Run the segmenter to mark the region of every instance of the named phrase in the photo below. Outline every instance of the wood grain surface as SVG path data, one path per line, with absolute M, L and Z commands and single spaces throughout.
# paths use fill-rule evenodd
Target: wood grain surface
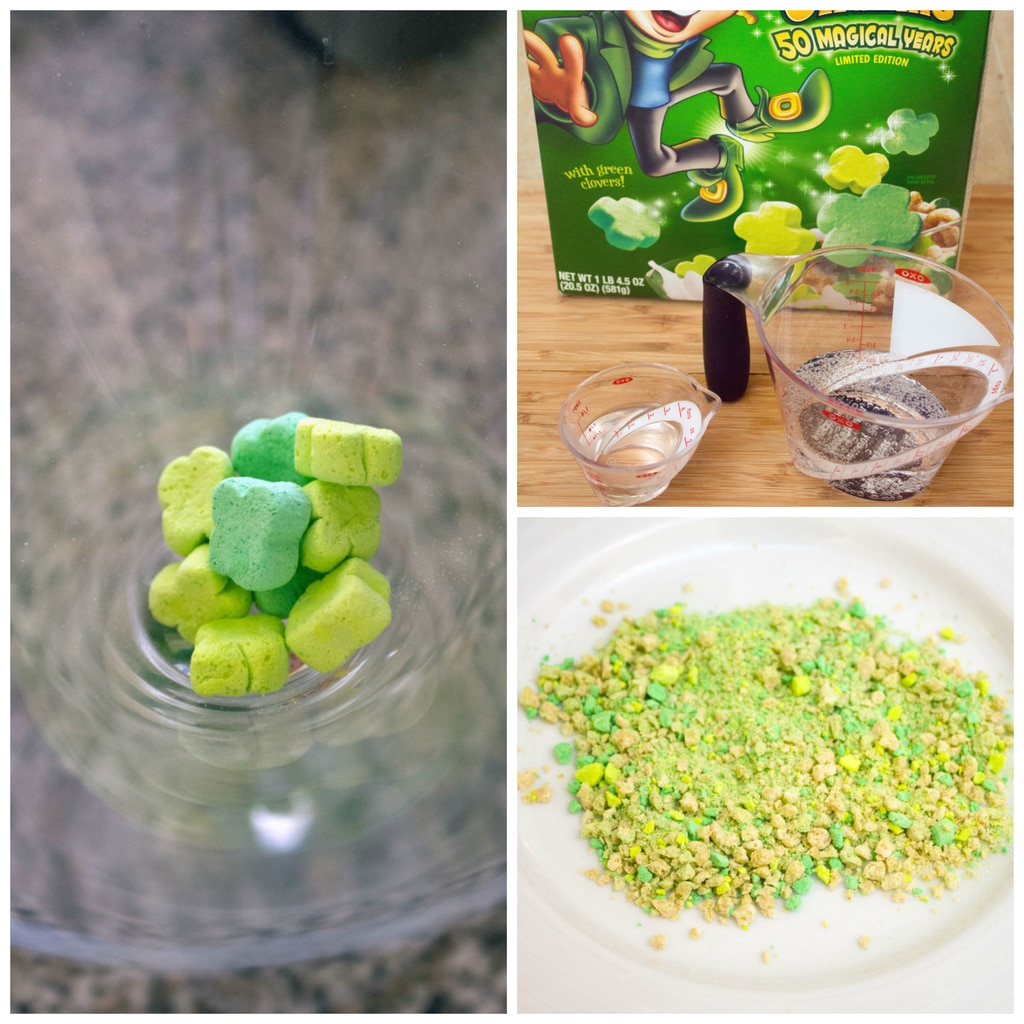
M 601 506 L 559 438 L 556 419 L 563 400 L 577 383 L 596 371 L 621 362 L 643 360 L 671 363 L 704 383 L 701 346 L 700 304 L 666 300 L 563 296 L 557 291 L 543 186 L 540 180 L 521 180 L 518 192 L 517 499 L 519 506 Z M 752 328 L 751 382 L 742 400 L 722 405 L 689 463 L 661 496 L 645 506 L 804 506 L 878 508 L 880 504 L 851 497 L 797 471 L 793 465 L 764 356 Z M 1013 404 L 1012 400 L 997 407 L 984 422 L 955 445 L 929 488 L 897 506 L 1013 506 Z M 987 289 L 1012 319 L 1013 281 L 1013 194 L 1011 186 L 978 186 L 970 199 L 959 269 Z

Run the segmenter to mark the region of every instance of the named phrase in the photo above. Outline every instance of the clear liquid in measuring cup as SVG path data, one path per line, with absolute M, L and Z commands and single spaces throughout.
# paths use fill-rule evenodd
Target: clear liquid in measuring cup
M 684 442 L 685 426 L 679 422 L 669 419 L 654 420 L 623 431 L 624 425 L 647 413 L 647 407 L 638 406 L 611 411 L 600 416 L 589 425 L 585 435 L 590 459 L 599 464 L 584 471 L 593 485 L 599 488 L 612 504 L 621 504 L 651 500 L 666 489 L 693 446 Z
M 622 467 L 642 467 L 652 465 L 671 459 L 683 449 L 683 425 L 675 420 L 659 420 L 638 426 L 626 431 L 618 431 L 619 426 L 647 412 L 641 407 L 610 412 L 596 419 L 588 429 L 588 434 L 596 437 L 592 454 L 595 461 L 611 466 Z
M 791 437 L 798 466 L 816 476 L 827 475 L 829 465 L 847 465 L 893 458 L 916 449 L 942 435 L 940 430 L 928 427 L 928 421 L 950 415 L 940 400 L 927 388 L 907 375 L 884 373 L 884 362 L 856 351 L 838 351 L 817 356 L 798 367 L 794 372 L 810 386 L 851 411 L 848 418 L 820 402 L 808 401 L 806 393 L 796 396 L 797 408 L 790 407 L 790 422 L 798 428 L 799 438 Z M 851 495 L 875 501 L 900 501 L 918 494 L 930 483 L 942 462 L 940 458 L 908 460 L 909 464 L 864 477 L 829 479 L 831 486 Z M 892 426 L 857 417 L 858 412 L 894 418 Z

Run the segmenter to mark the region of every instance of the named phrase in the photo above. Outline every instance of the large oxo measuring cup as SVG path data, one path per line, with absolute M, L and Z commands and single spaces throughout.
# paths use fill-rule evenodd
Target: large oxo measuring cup
M 900 251 L 873 247 L 839 247 L 790 258 L 743 254 L 726 257 L 709 268 L 704 277 L 704 354 L 707 385 L 727 402 L 740 398 L 746 389 L 750 356 L 746 313 L 750 311 L 765 351 L 795 465 L 800 470 L 854 496 L 881 501 L 905 500 L 928 486 L 955 442 L 980 423 L 996 405 L 1012 397 L 1012 322 L 986 291 L 953 269 Z

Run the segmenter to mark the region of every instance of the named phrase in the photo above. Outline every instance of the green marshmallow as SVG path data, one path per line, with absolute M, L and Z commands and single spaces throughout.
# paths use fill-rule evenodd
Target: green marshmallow
M 953 823 L 946 819 L 941 819 L 929 828 L 935 846 L 944 847 L 949 845 L 955 840 L 956 834 L 956 828 Z
M 208 541 L 213 528 L 212 507 L 212 492 L 221 481 L 233 475 L 234 471 L 230 457 L 220 449 L 210 446 L 195 448 L 189 455 L 176 458 L 164 468 L 158 482 L 158 500 L 163 511 L 162 522 L 164 538 L 171 550 L 184 557 L 199 545 Z
M 161 569 L 151 582 L 148 597 L 149 609 L 154 618 L 163 625 L 176 629 L 187 642 L 194 643 L 199 628 L 207 622 L 246 615 L 252 605 L 252 594 L 232 581 L 228 577 L 213 570 L 210 564 L 208 543 L 195 548 L 182 562 L 170 564 Z
M 253 597 L 257 608 L 262 612 L 283 619 L 288 617 L 294 604 L 309 585 L 316 580 L 321 578 L 321 573 L 300 565 L 292 579 L 283 586 L 263 591 L 255 591 Z
M 386 601 L 390 601 L 391 591 L 390 582 L 386 576 L 360 557 L 351 557 L 343 562 L 338 568 L 338 572 L 342 575 L 354 575 L 365 583 Z
M 249 591 L 264 591 L 283 586 L 291 580 L 298 568 L 300 543 L 309 522 L 311 512 L 309 500 L 300 486 L 289 482 L 271 482 L 248 477 L 233 477 L 218 484 L 213 493 L 213 530 L 210 540 L 210 562 L 212 567 Z
M 382 504 L 377 493 L 371 487 L 347 486 L 314 480 L 303 488 L 311 507 L 311 522 L 302 538 L 300 552 L 300 561 L 302 565 L 321 573 L 327 573 L 345 559 L 353 556 L 364 559 L 372 558 L 380 544 L 381 536 L 380 512 Z
M 882 246 L 896 248 L 907 248 L 915 242 L 921 231 L 921 217 L 909 210 L 910 194 L 904 187 L 883 183 L 869 186 L 860 196 L 847 193 L 840 194 L 820 209 L 817 219 L 817 227 L 825 233 L 824 246 Z
M 391 430 L 314 417 L 310 417 L 298 422 L 295 439 L 294 464 L 298 472 L 322 481 L 350 486 L 386 486 L 395 482 L 400 474 L 402 463 L 402 442 L 398 434 Z
M 295 483 L 301 486 L 309 482 L 310 478 L 296 470 L 294 460 L 295 438 L 297 424 L 308 417 L 303 412 L 292 412 L 273 419 L 256 419 L 242 427 L 236 434 L 231 445 L 231 460 L 238 475 L 270 481 L 282 481 Z
M 627 251 L 650 247 L 660 238 L 660 225 L 649 214 L 642 203 L 629 197 L 615 199 L 605 195 L 594 202 L 588 211 L 588 219 L 603 231 L 607 242 L 613 247 Z
M 363 578 L 364 571 L 346 570 L 344 563 L 321 579 L 311 584 L 293 606 L 286 626 L 285 637 L 288 648 L 317 672 L 331 672 L 338 668 L 357 650 L 375 639 L 390 624 L 391 612 L 389 601 Z
M 190 679 L 194 691 L 202 695 L 240 696 L 249 693 L 267 693 L 281 688 L 289 677 L 289 654 L 284 641 L 284 626 L 277 617 L 266 615 L 250 615 L 242 618 L 224 619 L 207 623 L 198 630 L 190 665 Z

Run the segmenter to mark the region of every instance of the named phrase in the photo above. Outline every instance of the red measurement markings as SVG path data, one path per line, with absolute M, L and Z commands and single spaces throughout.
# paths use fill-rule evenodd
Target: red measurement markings
M 826 417 L 840 425 L 853 429 L 860 430 L 861 426 L 859 423 L 829 409 L 823 407 L 822 414 Z

